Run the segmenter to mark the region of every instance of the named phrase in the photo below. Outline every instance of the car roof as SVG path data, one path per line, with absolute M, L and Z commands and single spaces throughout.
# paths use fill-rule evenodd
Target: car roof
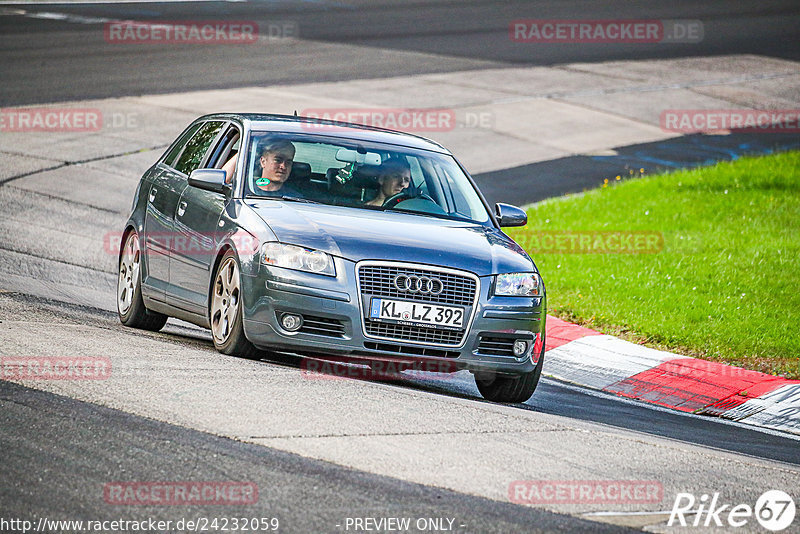
M 440 153 L 451 154 L 448 150 L 434 141 L 420 136 L 392 130 L 350 123 L 307 117 L 272 114 L 244 113 L 220 113 L 203 116 L 198 119 L 214 119 L 237 120 L 250 129 L 285 133 L 314 134 L 337 138 L 377 142 L 431 151 Z M 335 128 L 324 128 L 329 125 Z

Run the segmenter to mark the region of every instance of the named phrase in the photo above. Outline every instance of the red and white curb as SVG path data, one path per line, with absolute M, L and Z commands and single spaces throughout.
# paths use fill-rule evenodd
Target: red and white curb
M 710 361 L 687 357 L 638 345 L 548 316 L 547 323 L 545 374 L 561 380 L 685 412 L 716 416 L 762 427 L 800 434 L 800 382 Z

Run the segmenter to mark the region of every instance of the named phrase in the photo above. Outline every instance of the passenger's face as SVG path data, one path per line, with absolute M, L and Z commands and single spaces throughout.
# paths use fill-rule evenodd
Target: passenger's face
M 398 170 L 385 174 L 379 178 L 382 193 L 388 198 L 401 192 L 410 185 L 410 172 L 407 170 Z
M 260 161 L 262 168 L 262 177 L 267 178 L 272 182 L 278 184 L 283 184 L 290 174 L 293 162 L 295 152 L 292 148 L 286 147 L 262 155 Z

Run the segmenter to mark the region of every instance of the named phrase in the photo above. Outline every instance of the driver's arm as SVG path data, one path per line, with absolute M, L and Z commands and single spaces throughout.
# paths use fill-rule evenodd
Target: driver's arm
M 232 184 L 233 175 L 235 170 L 238 157 L 238 154 L 233 156 L 223 165 L 222 170 L 226 171 L 225 184 Z

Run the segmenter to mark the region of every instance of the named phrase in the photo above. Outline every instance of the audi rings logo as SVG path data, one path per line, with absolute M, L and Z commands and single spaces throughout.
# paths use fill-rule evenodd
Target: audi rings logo
M 395 277 L 393 281 L 395 288 L 400 291 L 407 291 L 413 293 L 418 293 L 434 295 L 439 295 L 444 289 L 444 285 L 442 281 L 436 278 L 431 278 L 423 276 L 407 275 L 402 274 Z

